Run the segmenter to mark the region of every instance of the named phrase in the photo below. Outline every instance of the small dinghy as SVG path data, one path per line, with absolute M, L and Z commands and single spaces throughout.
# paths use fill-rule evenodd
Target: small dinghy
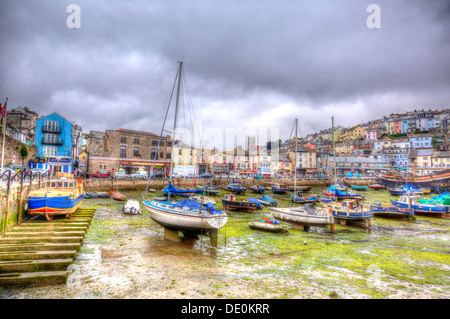
M 249 221 L 248 226 L 252 229 L 266 231 L 278 233 L 288 233 L 288 227 L 285 225 L 280 225 L 280 222 L 275 220 L 268 220 L 267 218 L 263 218 L 259 221 Z
M 111 196 L 111 194 L 104 192 L 105 193 L 88 192 L 87 192 L 85 196 L 85 198 L 110 198 Z
M 124 201 L 126 200 L 126 196 L 117 191 L 113 193 L 113 197 L 115 200 Z
M 129 200 L 128 200 L 126 204 L 123 206 L 122 211 L 125 213 L 134 215 L 138 214 L 142 214 L 142 210 L 140 208 L 139 201 L 131 199 Z

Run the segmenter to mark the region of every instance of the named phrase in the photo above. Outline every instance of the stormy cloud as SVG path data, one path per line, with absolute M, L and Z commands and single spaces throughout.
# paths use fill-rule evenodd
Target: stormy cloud
M 289 137 L 294 117 L 299 117 L 303 135 L 331 126 L 331 116 L 335 116 L 337 125 L 349 126 L 392 113 L 415 109 L 442 109 L 450 107 L 450 64 L 449 1 L 357 1 L 349 0 L 293 1 L 236 1 L 177 0 L 167 1 L 30 1 L 1 1 L 0 40 L 2 51 L 0 62 L 0 100 L 9 97 L 10 106 L 28 106 L 42 116 L 55 111 L 82 126 L 83 131 L 128 128 L 159 133 L 172 88 L 179 61 L 183 60 L 189 85 L 190 98 L 198 120 L 202 120 L 203 126 L 225 129 L 231 127 L 256 128 L 262 127 L 279 128 L 282 139 Z M 378 4 L 381 9 L 381 28 L 369 29 L 366 24 L 369 13 L 365 10 L 370 3 Z M 70 3 L 76 3 L 81 9 L 81 28 L 68 28 L 66 22 L 69 14 L 66 10 Z

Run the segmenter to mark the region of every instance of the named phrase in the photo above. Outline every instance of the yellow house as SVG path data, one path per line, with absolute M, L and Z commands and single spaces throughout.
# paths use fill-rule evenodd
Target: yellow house
M 87 157 L 88 155 L 86 150 L 83 150 L 80 154 L 79 152 L 78 160 L 80 164 L 85 165 L 87 164 Z
M 176 145 L 174 145 L 173 150 L 173 167 L 174 165 L 173 173 L 185 176 L 185 175 L 194 174 L 195 172 L 195 162 L 196 154 L 195 149 L 191 146 L 181 142 Z

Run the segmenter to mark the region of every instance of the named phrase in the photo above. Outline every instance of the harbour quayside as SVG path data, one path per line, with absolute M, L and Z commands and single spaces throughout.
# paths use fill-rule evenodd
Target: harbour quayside
M 181 231 L 187 238 L 195 238 L 199 235 L 209 235 L 212 246 L 216 247 L 218 243 L 218 230 L 225 225 L 228 219 L 226 212 L 215 209 L 212 204 L 206 204 L 206 207 L 192 199 L 187 199 L 180 201 L 169 200 L 172 193 L 186 193 L 186 190 L 179 190 L 172 185 L 173 166 L 173 152 L 174 148 L 172 148 L 171 164 L 170 171 L 168 200 L 166 201 L 145 199 L 148 187 L 148 182 L 146 191 L 143 195 L 143 204 L 152 219 L 159 224 L 164 227 L 166 240 L 178 241 L 178 232 Z M 180 88 L 183 76 L 183 63 L 180 61 L 177 75 L 178 85 L 177 90 L 173 133 L 175 138 L 177 126 L 177 120 L 178 108 L 180 100 Z M 165 121 L 164 121 L 154 160 L 155 163 L 157 156 L 159 147 L 161 144 L 161 137 L 164 131 Z M 154 165 L 152 165 L 152 169 L 149 180 L 153 174 L 153 169 Z M 166 112 L 168 113 L 170 106 L 170 102 Z

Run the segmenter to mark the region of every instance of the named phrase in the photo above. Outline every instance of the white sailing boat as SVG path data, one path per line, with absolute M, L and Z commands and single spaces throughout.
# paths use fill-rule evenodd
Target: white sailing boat
M 334 217 L 324 209 L 312 209 L 310 204 L 305 204 L 304 207 L 288 207 L 284 208 L 272 207 L 268 208 L 272 216 L 276 219 L 291 224 L 295 228 L 304 230 L 308 230 L 311 226 L 318 227 L 325 227 L 330 224 L 333 231 L 334 227 Z M 294 197 L 296 193 L 297 153 L 297 141 L 298 119 L 295 119 L 295 155 L 294 178 Z
M 143 200 L 143 204 L 152 219 L 165 228 L 165 238 L 174 241 L 178 241 L 178 232 L 181 231 L 187 237 L 195 237 L 198 235 L 209 235 L 213 247 L 217 246 L 218 230 L 225 225 L 228 219 L 226 212 L 215 209 L 212 204 L 206 204 L 206 207 L 193 199 L 187 199 L 180 201 L 170 201 L 170 192 L 168 201 L 152 200 Z M 174 136 L 177 126 L 177 119 L 181 81 L 182 77 L 182 62 L 179 62 L 179 68 L 177 73 L 178 81 L 174 126 Z M 169 186 L 176 190 L 172 185 L 173 157 L 174 147 L 172 147 L 172 151 L 170 173 Z M 162 136 L 164 129 L 164 124 L 160 135 Z

